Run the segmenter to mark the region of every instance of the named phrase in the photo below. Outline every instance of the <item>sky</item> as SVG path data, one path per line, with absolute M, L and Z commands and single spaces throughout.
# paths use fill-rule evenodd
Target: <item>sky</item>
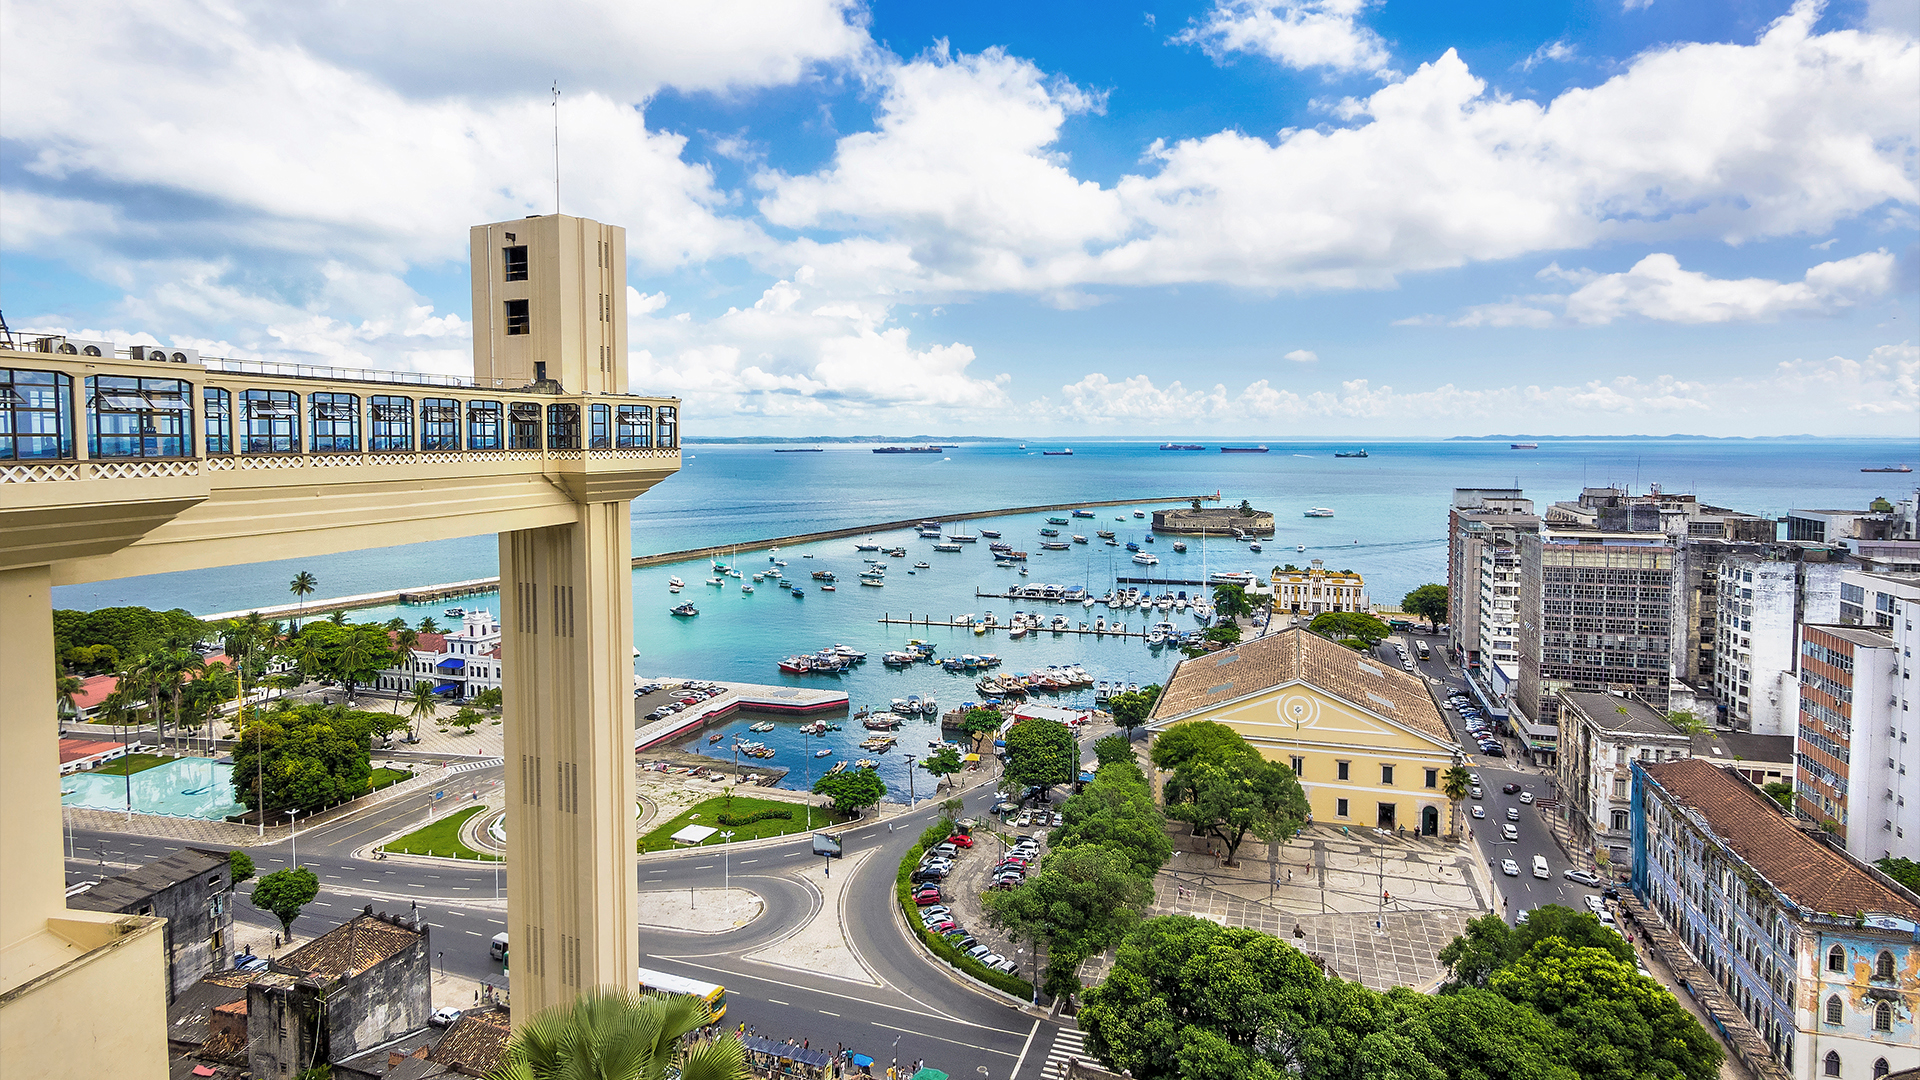
M 467 226 L 555 210 L 554 123 L 559 123 L 560 209 L 627 228 L 632 389 L 683 398 L 687 435 L 1261 436 L 1372 439 L 1487 434 L 1920 435 L 1920 0 L 1494 0 L 1470 5 L 1358 0 L 924 4 L 902 0 L 590 0 L 287 4 L 260 0 L 0 1 L 0 308 L 13 328 L 312 364 L 470 372 Z

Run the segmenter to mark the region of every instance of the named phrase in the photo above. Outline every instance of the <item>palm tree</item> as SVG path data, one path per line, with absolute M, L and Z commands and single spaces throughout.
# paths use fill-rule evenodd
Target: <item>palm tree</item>
M 409 728 L 410 739 L 417 740 L 417 725 L 419 721 L 432 717 L 436 712 L 438 701 L 430 681 L 416 681 L 413 685 L 409 715 L 413 723 Z
M 1468 795 L 1471 783 L 1470 775 L 1467 769 L 1458 763 L 1447 770 L 1442 779 L 1442 789 L 1450 803 L 1450 832 L 1456 840 L 1459 835 L 1459 810 L 1461 803 Z
M 432 616 L 425 616 L 420 621 L 418 625 L 418 631 L 421 633 L 441 633 L 440 627 Z
M 303 610 L 305 598 L 315 592 L 317 588 L 317 578 L 309 572 L 302 571 L 289 583 L 289 589 L 298 599 Z
M 683 1080 L 747 1080 L 744 1045 L 731 1036 L 687 1041 L 686 1037 L 711 1021 L 704 1003 L 688 995 L 642 995 L 611 987 L 589 990 L 572 1001 L 541 1011 L 516 1032 L 491 1080 L 660 1080 L 672 1074 Z
M 156 690 L 171 697 L 173 718 L 176 727 L 180 727 L 182 694 L 191 680 L 203 676 L 207 670 L 204 659 L 196 650 L 182 646 L 174 646 L 164 649 L 153 658 Z
M 64 671 L 56 673 L 55 685 L 57 714 L 78 713 L 77 700 L 83 686 L 81 679 Z
M 387 624 L 395 647 L 395 663 L 405 669 L 411 662 L 413 648 L 418 643 L 419 633 L 407 625 L 404 620 L 396 618 Z M 395 691 L 393 710 L 396 717 L 402 695 Z

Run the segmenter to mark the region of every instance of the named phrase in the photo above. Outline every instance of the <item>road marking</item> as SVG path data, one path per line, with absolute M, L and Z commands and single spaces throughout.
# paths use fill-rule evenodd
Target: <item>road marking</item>
M 493 924 L 498 925 L 506 925 L 503 920 L 489 919 L 485 920 Z
M 379 879 L 359 879 L 364 883 L 379 883 Z
M 703 869 L 707 869 L 711 868 L 712 864 L 704 864 L 695 867 L 692 869 L 698 870 Z
M 426 887 L 422 884 L 409 882 L 408 883 L 404 883 L 407 887 L 420 888 Z
M 790 1007 L 790 1003 L 776 999 L 768 998 L 766 1000 L 771 1003 L 778 1005 Z
M 821 1014 L 838 1018 L 842 1015 L 841 1014 L 832 1012 L 825 1010 L 816 1010 Z
M 754 863 L 758 861 L 757 859 L 750 859 L 748 860 L 743 860 L 743 865 L 748 865 Z
M 452 886 L 451 888 L 457 891 L 471 891 L 470 887 L 462 886 Z
M 942 1018 L 949 1023 L 1005 1034 L 1017 1034 L 1016 1030 L 998 1028 L 940 1012 L 930 1005 L 904 994 L 899 995 L 918 1007 L 914 1008 L 885 1000 L 878 1000 L 816 988 L 811 988 L 813 993 L 859 1004 L 869 1009 L 880 1008 L 908 1013 L 916 1017 Z M 771 979 L 740 970 L 724 968 L 704 962 L 706 957 L 680 957 L 661 954 L 648 954 L 650 958 L 684 964 L 707 971 L 714 971 L 740 979 L 766 983 L 776 987 L 793 986 L 791 979 Z M 991 1051 L 1006 1056 L 1013 1056 L 1002 1051 Z M 815 972 L 815 977 L 826 974 Z M 958 1045 L 974 1045 L 962 1042 Z
M 310 902 L 311 903 L 316 906 L 333 906 L 332 904 L 315 900 Z
M 464 933 L 474 936 L 485 936 L 478 932 L 469 930 L 463 930 Z
M 782 857 L 794 857 L 804 853 L 797 851 L 793 851 L 795 852 L 790 852 Z
M 1041 1021 L 1036 1019 L 1023 1045 L 1019 1055 L 1012 1070 L 1009 1074 L 1010 1080 L 1017 1077 L 1026 1056 L 1040 1025 Z

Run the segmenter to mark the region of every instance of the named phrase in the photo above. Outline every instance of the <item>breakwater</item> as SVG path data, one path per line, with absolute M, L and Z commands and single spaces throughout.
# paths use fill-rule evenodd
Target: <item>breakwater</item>
M 275 605 L 202 616 L 207 621 L 239 618 L 255 612 L 267 619 L 415 602 L 435 602 L 464 596 L 498 592 L 498 576 L 457 582 L 412 587 L 320 600 Z M 762 549 L 872 534 L 917 526 L 921 517 L 720 545 L 633 557 L 632 566 L 636 569 L 731 554 L 741 549 Z M 1204 502 L 1220 500 L 1219 492 L 1159 498 L 1082 501 L 952 513 L 939 517 L 943 523 L 998 517 L 1015 514 L 1048 512 L 1095 507 L 1134 506 L 1176 502 L 1190 504 L 1197 499 Z

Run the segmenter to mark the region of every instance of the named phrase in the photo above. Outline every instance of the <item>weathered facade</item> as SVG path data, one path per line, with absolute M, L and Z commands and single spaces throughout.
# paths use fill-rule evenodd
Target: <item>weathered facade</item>
M 168 1002 L 209 974 L 231 967 L 233 952 L 233 895 L 229 858 L 225 854 L 188 848 L 120 874 L 68 899 L 68 908 L 165 918 L 163 934 L 166 961 Z
M 1244 511 L 1238 507 L 1221 507 L 1181 508 L 1153 511 L 1152 520 L 1153 531 L 1187 535 L 1202 535 L 1230 537 L 1240 534 L 1271 536 L 1275 530 L 1275 520 L 1272 512 L 1257 510 Z
M 370 905 L 362 914 L 304 946 L 272 961 L 268 970 L 247 986 L 248 1064 L 261 1080 L 292 1075 L 316 1065 L 352 1056 L 425 1026 L 432 1011 L 430 931 L 423 921 L 374 913 Z

